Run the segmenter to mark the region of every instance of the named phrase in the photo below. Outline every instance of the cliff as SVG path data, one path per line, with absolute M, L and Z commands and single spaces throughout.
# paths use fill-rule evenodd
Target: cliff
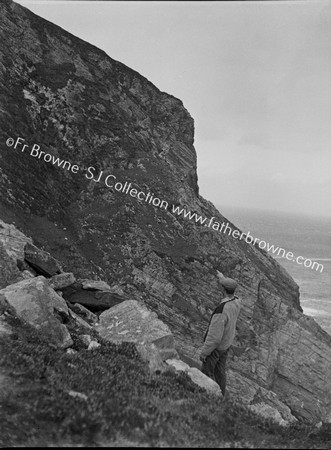
M 114 289 L 145 304 L 171 329 L 179 355 L 187 363 L 198 366 L 198 351 L 211 311 L 219 299 L 216 281 L 216 269 L 237 280 L 244 307 L 238 326 L 238 336 L 229 361 L 231 393 L 251 405 L 261 402 L 272 403 L 266 392 L 270 392 L 291 409 L 293 416 L 311 421 L 325 420 L 330 412 L 331 338 L 312 319 L 302 315 L 298 287 L 289 275 L 265 251 L 172 213 L 170 205 L 178 205 L 219 222 L 228 222 L 214 206 L 199 195 L 194 144 L 194 122 L 180 100 L 162 92 L 144 77 L 95 48 L 11 1 L 7 0 L 0 4 L 0 120 L 0 218 L 16 227 L 60 261 L 65 271 L 74 273 L 76 277 L 104 280 Z M 130 185 L 147 195 L 141 200 L 111 187 L 115 182 Z M 168 208 L 153 205 L 146 200 L 148 193 L 168 204 Z

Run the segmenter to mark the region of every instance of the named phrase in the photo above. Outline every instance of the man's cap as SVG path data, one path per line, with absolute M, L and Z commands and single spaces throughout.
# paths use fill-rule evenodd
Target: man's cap
M 238 285 L 238 283 L 234 280 L 230 278 L 225 278 L 221 280 L 220 279 L 222 286 L 229 290 L 235 290 Z

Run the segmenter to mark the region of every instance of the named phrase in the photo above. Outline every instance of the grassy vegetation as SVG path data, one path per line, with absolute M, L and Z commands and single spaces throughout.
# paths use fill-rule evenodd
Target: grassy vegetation
M 183 373 L 176 373 L 170 370 L 159 375 L 152 375 L 132 344 L 113 345 L 107 342 L 93 352 L 84 349 L 78 338 L 77 330 L 71 328 L 77 352 L 72 355 L 51 345 L 39 334 L 13 317 L 7 316 L 16 333 L 0 338 L 0 353 L 1 373 L 9 378 L 0 377 L 0 446 L 12 446 L 73 445 L 110 446 L 124 438 L 137 445 L 195 447 L 294 448 L 325 448 L 331 437 L 331 430 L 325 426 L 318 431 L 302 424 L 285 429 L 270 422 L 262 420 L 253 414 L 240 407 L 213 397 L 197 386 Z

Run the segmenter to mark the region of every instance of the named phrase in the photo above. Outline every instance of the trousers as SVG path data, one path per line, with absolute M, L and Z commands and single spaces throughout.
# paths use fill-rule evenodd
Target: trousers
M 214 380 L 219 385 L 222 392 L 223 396 L 225 396 L 226 386 L 226 362 L 228 354 L 229 349 L 222 351 L 216 349 L 209 355 L 208 355 L 202 365 L 201 371 L 210 378 Z

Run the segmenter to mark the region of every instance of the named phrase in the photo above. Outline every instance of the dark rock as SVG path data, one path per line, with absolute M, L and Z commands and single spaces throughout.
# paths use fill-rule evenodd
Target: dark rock
M 81 316 L 77 314 L 72 310 L 69 307 L 69 314 L 70 316 L 73 320 L 77 328 L 78 327 L 80 329 L 92 330 L 92 327 L 88 322 L 81 318 Z
M 37 276 L 37 274 L 32 268 L 25 260 L 17 259 L 17 265 L 18 269 L 22 272 L 24 272 L 28 271 L 33 276 Z
M 24 248 L 24 256 L 25 260 L 37 273 L 46 277 L 50 277 L 56 274 L 59 274 L 62 270 L 60 263 L 47 252 L 40 249 L 31 243 L 27 243 Z
M 93 325 L 98 321 L 98 317 L 93 313 L 89 310 L 79 303 L 76 303 L 72 304 L 68 301 L 68 305 L 70 309 L 85 320 L 88 324 Z
M 63 298 L 69 302 L 74 303 L 78 303 L 84 306 L 93 312 L 97 312 L 106 310 L 128 299 L 128 297 L 124 295 L 120 295 L 109 291 L 98 290 L 94 289 L 87 289 L 82 287 L 82 283 L 76 282 L 71 285 L 67 287 L 62 290 L 63 294 Z

